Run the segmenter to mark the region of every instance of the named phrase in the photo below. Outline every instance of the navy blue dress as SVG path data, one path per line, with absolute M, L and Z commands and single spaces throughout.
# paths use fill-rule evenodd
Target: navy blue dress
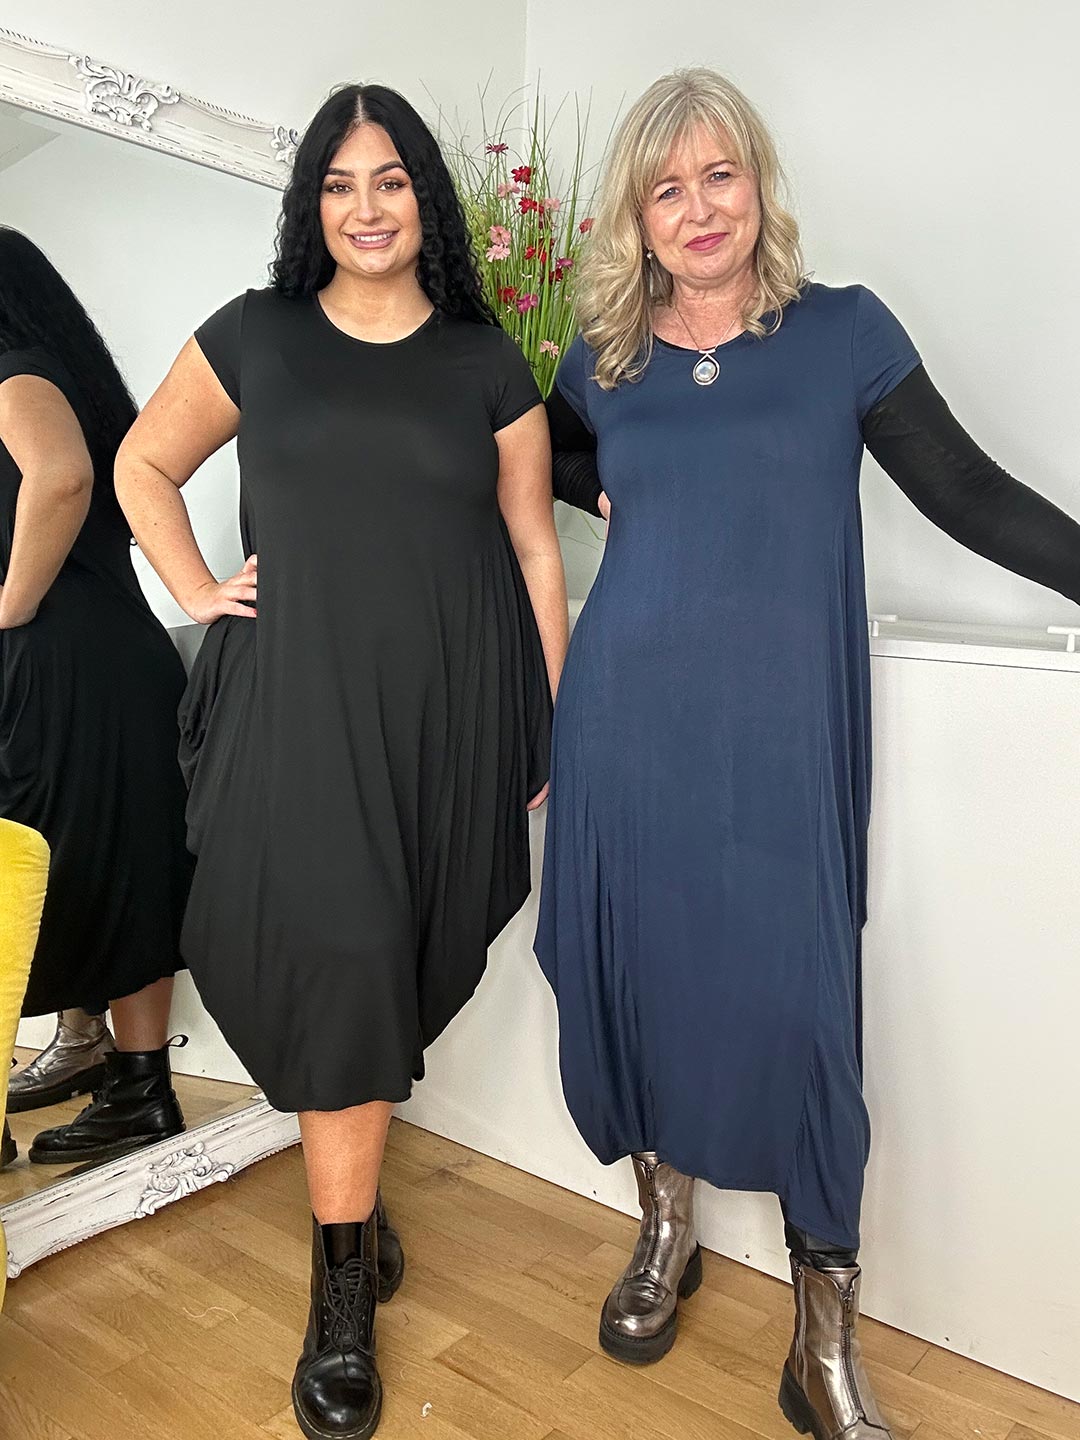
M 723 373 L 711 387 L 699 387 L 690 374 L 697 353 L 659 341 L 642 380 L 605 393 L 591 378 L 594 359 L 579 336 L 557 373 L 559 389 L 597 439 L 597 464 L 613 510 L 603 563 L 573 636 L 558 698 L 537 955 L 559 1003 L 561 1066 L 567 1103 L 583 1137 L 603 1163 L 643 1149 L 720 1188 L 776 1192 L 791 1223 L 841 1245 L 856 1246 L 869 1125 L 861 1088 L 859 1029 L 859 935 L 865 919 L 870 773 L 869 663 L 859 492 L 863 417 L 920 363 L 902 326 L 869 290 L 811 285 L 769 338 L 741 335 L 718 351 Z

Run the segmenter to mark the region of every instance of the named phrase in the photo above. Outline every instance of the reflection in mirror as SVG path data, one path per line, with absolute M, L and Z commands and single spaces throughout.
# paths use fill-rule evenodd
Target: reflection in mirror
M 176 706 L 196 633 L 135 548 L 112 493 L 111 460 L 129 421 L 167 369 L 197 319 L 246 287 L 263 285 L 279 198 L 277 191 L 36 113 L 0 106 L 0 388 L 0 816 L 42 830 L 53 850 L 44 915 L 26 992 L 0 1182 L 0 1209 L 97 1164 L 113 1164 L 142 1144 L 172 1139 L 251 1104 L 255 1091 L 181 972 L 171 995 L 190 862 L 184 844 L 183 787 L 176 760 Z M 184 493 L 204 553 L 221 576 L 239 568 L 235 464 L 231 446 L 208 461 Z M 165 1039 L 179 1032 L 191 1036 L 187 1049 L 166 1049 Z

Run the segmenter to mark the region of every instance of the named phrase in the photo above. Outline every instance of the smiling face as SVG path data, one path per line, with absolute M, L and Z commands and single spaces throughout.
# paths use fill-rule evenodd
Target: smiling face
M 364 122 L 351 131 L 330 161 L 321 192 L 320 215 L 326 248 L 342 273 L 374 279 L 414 274 L 423 242 L 417 197 L 409 176 L 388 133 L 381 126 Z
M 662 174 L 645 195 L 641 215 L 646 244 L 674 279 L 696 287 L 723 288 L 752 276 L 754 254 L 761 227 L 760 197 L 756 176 L 736 162 L 736 151 L 727 134 L 700 127 L 690 132 L 669 154 Z

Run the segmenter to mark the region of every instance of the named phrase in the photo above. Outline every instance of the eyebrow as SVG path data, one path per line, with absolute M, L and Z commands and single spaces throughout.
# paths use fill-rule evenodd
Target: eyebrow
M 373 177 L 381 175 L 391 170 L 397 169 L 408 170 L 400 160 L 393 160 L 375 168 L 371 173 Z M 355 171 L 338 167 L 327 167 L 326 175 L 334 175 L 355 178 Z
M 737 162 L 727 159 L 722 159 L 711 162 L 701 168 L 703 173 L 725 166 L 737 168 Z M 662 185 L 666 185 L 681 178 L 679 175 L 672 175 L 657 180 L 653 182 L 653 188 Z

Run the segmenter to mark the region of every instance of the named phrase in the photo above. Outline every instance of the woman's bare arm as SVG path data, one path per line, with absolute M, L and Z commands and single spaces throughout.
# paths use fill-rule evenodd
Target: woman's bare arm
M 495 434 L 500 458 L 498 501 L 526 583 L 541 638 L 553 698 L 557 691 L 568 642 L 568 609 L 562 558 L 554 522 L 551 482 L 551 454 L 545 410 L 539 405 Z M 539 804 L 547 791 L 547 786 L 529 807 Z
M 210 571 L 195 540 L 181 489 L 203 462 L 236 435 L 240 412 L 222 387 L 194 338 L 187 341 L 166 377 L 140 415 L 120 448 L 116 462 L 116 491 L 137 542 L 179 605 L 195 620 L 206 623 L 226 614 L 254 616 L 250 603 L 256 599 L 255 561 L 251 558 L 238 575 L 219 583 Z
M 22 476 L 18 494 L 11 554 L 5 583 L 0 589 L 0 629 L 14 628 L 30 621 L 58 575 L 80 531 L 89 509 L 94 481 L 93 466 L 78 419 L 64 395 L 51 381 L 37 375 L 19 375 L 0 382 L 0 436 Z

